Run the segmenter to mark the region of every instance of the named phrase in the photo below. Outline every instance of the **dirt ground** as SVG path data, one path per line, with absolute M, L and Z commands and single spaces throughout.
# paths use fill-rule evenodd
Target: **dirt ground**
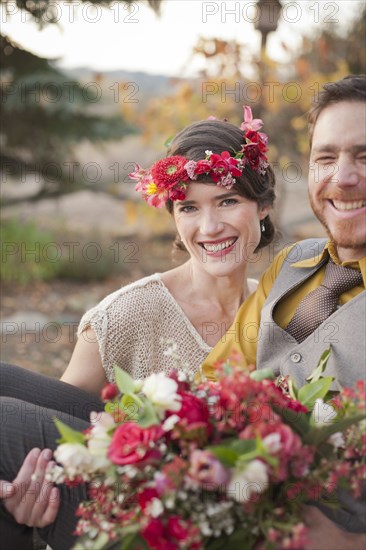
M 19 365 L 28 369 L 52 376 L 60 377 L 68 363 L 76 341 L 76 331 L 78 323 L 83 313 L 107 295 L 128 283 L 157 271 L 161 271 L 172 268 L 170 240 L 157 243 L 147 242 L 139 242 L 140 261 L 123 267 L 120 272 L 100 281 L 54 280 L 49 282 L 37 281 L 28 284 L 2 283 L 0 312 L 1 316 L 1 360 L 7 362 Z

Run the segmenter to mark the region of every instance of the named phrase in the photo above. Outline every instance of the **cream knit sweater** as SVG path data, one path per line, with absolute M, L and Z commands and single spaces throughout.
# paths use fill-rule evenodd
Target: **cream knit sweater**
M 135 379 L 145 378 L 153 372 L 163 371 L 168 372 L 176 365 L 173 358 L 164 354 L 168 347 L 167 341 L 174 341 L 177 345 L 177 352 L 182 362 L 189 365 L 189 370 L 195 373 L 212 348 L 204 341 L 161 280 L 160 274 L 156 273 L 125 286 L 104 298 L 99 304 L 85 313 L 80 322 L 78 330 L 78 337 L 83 337 L 82 332 L 90 326 L 95 332 L 103 365 L 108 380 L 114 381 L 113 366 L 117 365 L 127 371 Z

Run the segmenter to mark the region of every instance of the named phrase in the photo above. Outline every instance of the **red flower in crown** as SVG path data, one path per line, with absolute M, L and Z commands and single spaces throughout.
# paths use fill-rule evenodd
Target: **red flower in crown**
M 188 181 L 195 181 L 199 175 L 206 174 L 215 183 L 230 190 L 236 182 L 235 178 L 241 176 L 245 166 L 261 174 L 265 174 L 268 163 L 266 155 L 268 137 L 263 133 L 258 131 L 263 123 L 261 119 L 254 119 L 250 106 L 244 106 L 244 121 L 240 127 L 244 132 L 244 142 L 241 149 L 233 154 L 228 151 L 224 151 L 220 154 L 215 154 L 208 150 L 204 159 L 196 161 L 179 155 L 173 156 L 157 161 L 150 170 L 144 170 L 137 165 L 134 171 L 129 175 L 132 179 L 137 180 L 136 189 L 150 205 L 160 208 L 168 201 L 184 200 Z
M 268 140 L 267 136 L 263 133 L 254 131 L 248 131 L 245 135 L 247 142 L 253 143 L 257 144 L 261 152 L 261 153 L 265 153 L 268 150 L 267 145 Z
M 151 171 L 152 178 L 158 187 L 160 186 L 170 190 L 180 182 L 186 182 L 189 178 L 185 166 L 187 162 L 186 158 L 182 156 L 173 156 L 158 161 L 152 166 Z

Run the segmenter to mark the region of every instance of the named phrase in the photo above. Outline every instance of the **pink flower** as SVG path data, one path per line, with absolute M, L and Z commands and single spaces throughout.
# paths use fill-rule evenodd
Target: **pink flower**
M 250 107 L 245 105 L 243 106 L 244 112 L 244 121 L 241 125 L 241 129 L 245 131 L 252 130 L 256 131 L 260 129 L 263 125 L 263 121 L 260 119 L 253 119 L 252 111 Z
M 135 167 L 134 171 L 128 174 L 128 175 L 131 179 L 140 180 L 149 173 L 149 171 L 145 169 L 142 169 L 142 168 L 139 164 L 135 163 Z
M 204 485 L 207 490 L 215 490 L 220 486 L 226 485 L 230 477 L 229 471 L 222 465 L 220 461 L 215 458 L 213 454 L 208 451 L 194 450 L 190 456 L 191 465 L 188 473 L 189 477 L 195 481 L 200 485 Z
M 153 442 L 160 438 L 163 432 L 160 426 L 154 425 L 148 428 L 142 428 L 134 422 L 125 422 L 118 427 L 114 433 L 112 439 L 108 452 L 108 456 L 113 463 L 121 465 L 132 464 L 137 463 L 148 457 L 150 442 Z
M 197 179 L 196 171 L 195 173 L 197 163 L 193 160 L 189 160 L 185 165 L 185 169 L 190 179 L 193 180 Z

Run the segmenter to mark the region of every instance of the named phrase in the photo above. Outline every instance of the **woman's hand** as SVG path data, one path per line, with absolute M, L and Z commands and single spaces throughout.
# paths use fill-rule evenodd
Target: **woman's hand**
M 29 452 L 20 469 L 17 476 L 12 483 L 2 482 L 1 487 L 1 494 L 4 499 L 3 505 L 6 509 L 15 519 L 20 524 L 24 524 L 30 527 L 45 527 L 54 521 L 58 512 L 60 501 L 59 490 L 53 486 L 52 482 L 46 480 L 45 476 L 48 464 L 51 463 L 52 451 L 48 449 L 42 450 L 36 448 Z M 11 485 L 12 490 L 7 486 Z
M 325 516 L 319 509 L 314 506 L 304 506 L 303 517 L 305 523 L 308 529 L 308 536 L 309 542 L 306 547 L 306 550 L 365 550 L 366 546 L 366 534 L 361 534 L 348 532 L 341 529 L 332 521 Z
M 15 486 L 12 483 L 5 480 L 0 480 L 0 499 L 4 499 L 8 498 L 13 495 L 15 490 Z

